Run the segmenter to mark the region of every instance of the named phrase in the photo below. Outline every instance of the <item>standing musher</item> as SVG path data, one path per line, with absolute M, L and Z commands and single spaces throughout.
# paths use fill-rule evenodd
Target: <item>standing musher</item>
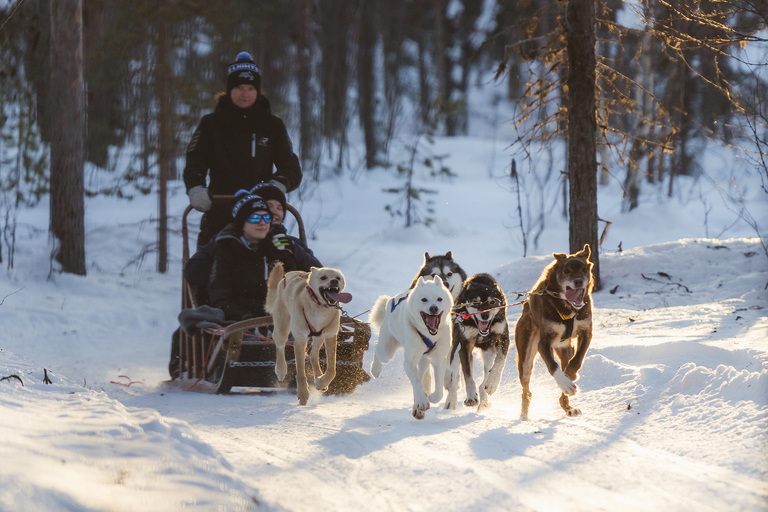
M 197 244 L 198 250 L 231 221 L 231 204 L 227 202 L 212 204 L 212 195 L 233 195 L 240 189 L 250 190 L 259 183 L 269 182 L 285 193 L 295 190 L 301 182 L 302 170 L 283 120 L 272 114 L 268 99 L 261 94 L 261 73 L 249 53 L 242 51 L 228 67 L 227 91 L 216 95 L 217 102 L 214 112 L 203 116 L 188 145 L 183 176 L 191 206 L 203 213 Z

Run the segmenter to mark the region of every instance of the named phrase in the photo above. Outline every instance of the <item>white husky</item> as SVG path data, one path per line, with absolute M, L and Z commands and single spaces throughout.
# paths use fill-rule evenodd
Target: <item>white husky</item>
M 426 411 L 430 407 L 429 403 L 439 403 L 443 396 L 443 380 L 448 362 L 452 340 L 452 330 L 451 311 L 453 304 L 452 294 L 438 276 L 428 279 L 420 276 L 414 288 L 400 293 L 394 297 L 384 296 L 379 297 L 369 317 L 369 322 L 375 327 L 379 327 L 379 338 L 376 344 L 371 373 L 376 379 L 380 375 L 383 364 L 390 361 L 400 346 L 404 347 L 404 369 L 413 386 L 414 397 L 413 416 L 417 419 L 423 419 Z M 434 370 L 435 380 L 435 390 L 427 397 L 427 390 L 431 388 L 430 364 Z

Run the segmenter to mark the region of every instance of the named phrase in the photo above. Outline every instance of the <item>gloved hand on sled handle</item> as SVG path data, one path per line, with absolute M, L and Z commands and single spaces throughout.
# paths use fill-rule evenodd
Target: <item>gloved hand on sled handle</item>
M 279 255 L 283 254 L 287 255 L 289 254 L 293 254 L 294 250 L 294 245 L 292 241 L 286 234 L 282 233 L 277 233 L 272 236 L 272 243 L 275 248 L 280 252 L 276 253 Z
M 187 193 L 190 200 L 190 205 L 199 212 L 206 212 L 211 208 L 212 202 L 207 188 L 202 186 L 194 186 Z

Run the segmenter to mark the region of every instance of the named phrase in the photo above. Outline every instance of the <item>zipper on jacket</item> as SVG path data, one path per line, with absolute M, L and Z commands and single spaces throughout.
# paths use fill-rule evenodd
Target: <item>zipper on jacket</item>
M 252 158 L 255 158 L 256 140 L 256 136 L 255 132 L 252 136 Z

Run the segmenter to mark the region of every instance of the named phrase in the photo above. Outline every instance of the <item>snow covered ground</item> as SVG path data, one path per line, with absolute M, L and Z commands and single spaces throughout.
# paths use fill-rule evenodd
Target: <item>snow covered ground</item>
M 339 398 L 313 394 L 307 407 L 298 407 L 295 396 L 240 389 L 228 397 L 164 390 L 170 339 L 179 312 L 181 243 L 178 228 L 186 200 L 181 183 L 171 186 L 172 256 L 168 275 L 154 273 L 155 256 L 141 251 L 155 240 L 156 197 L 140 197 L 132 201 L 101 197 L 87 200 L 87 277 L 51 273 L 47 205 L 21 212 L 14 269 L 0 274 L 0 378 L 17 375 L 0 382 L 0 511 L 262 510 L 371 511 L 494 510 L 767 510 L 768 498 L 768 259 L 753 231 L 721 199 L 729 177 L 713 173 L 718 181 L 681 179 L 679 197 L 669 200 L 652 188 L 645 190 L 639 210 L 621 213 L 621 190 L 616 183 L 600 190 L 600 217 L 613 222 L 600 252 L 603 290 L 595 294 L 595 336 L 579 379 L 580 392 L 571 402 L 585 414 L 566 419 L 557 403 L 558 387 L 537 360 L 532 385 L 531 421 L 519 422 L 520 392 L 513 349 L 491 408 L 481 413 L 461 406 L 454 412 L 433 405 L 422 422 L 411 417 L 412 391 L 402 368 L 402 353 L 374 380 Z M 344 174 L 291 197 L 307 221 L 312 246 L 322 263 L 342 269 L 354 299 L 345 309 L 352 315 L 365 312 L 380 294 L 391 295 L 407 287 L 426 253 L 437 254 L 450 250 L 468 273 L 492 272 L 510 297 L 530 288 L 555 251 L 568 252 L 567 221 L 559 216 L 555 190 L 546 200 L 545 229 L 523 259 L 515 193 L 504 168 L 510 165 L 501 140 L 463 138 L 437 141 L 435 153 L 444 155 L 456 178 L 433 180 L 419 176 L 420 185 L 433 189 L 433 223 L 404 229 L 402 219 L 391 220 L 384 207 L 397 199 L 383 190 L 403 182 L 391 172 Z M 739 176 L 747 207 L 763 227 L 768 225 L 768 202 L 757 177 Z M 524 207 L 541 203 L 535 188 L 523 190 Z M 508 317 L 513 326 L 520 309 L 511 308 Z M 44 367 L 53 383 L 43 385 Z

